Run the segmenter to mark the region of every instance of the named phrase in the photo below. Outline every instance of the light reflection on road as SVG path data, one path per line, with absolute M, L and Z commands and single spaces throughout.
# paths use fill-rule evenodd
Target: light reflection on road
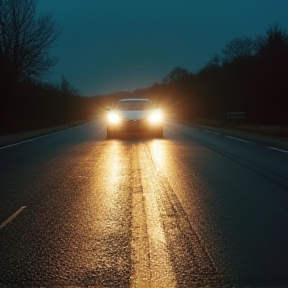
M 147 145 L 142 144 L 137 147 L 139 155 L 139 163 L 141 174 L 141 181 L 143 189 L 143 195 L 148 238 L 150 258 L 151 280 L 151 287 L 176 287 L 176 276 L 174 272 L 169 254 L 168 243 L 167 243 L 163 225 L 160 214 L 164 209 L 159 207 L 160 200 L 159 195 L 159 184 L 155 178 L 155 168 L 151 166 L 151 159 L 151 153 Z M 164 152 L 160 143 L 162 142 L 151 142 L 154 146 L 155 152 L 158 157 L 157 159 L 160 163 L 164 164 L 161 152 Z
M 101 230 L 106 231 L 103 233 L 111 233 L 111 231 L 116 231 L 120 229 L 118 221 L 121 216 L 122 212 L 120 203 L 123 198 L 123 190 L 127 184 L 128 177 L 127 172 L 129 169 L 128 165 L 129 163 L 129 157 L 126 157 L 125 152 L 123 149 L 123 143 L 121 146 L 121 142 L 115 140 L 110 143 L 106 149 L 105 154 L 102 155 L 103 159 L 101 161 L 104 165 L 101 170 L 97 169 L 97 172 L 95 171 L 98 175 L 95 175 L 96 186 L 98 191 L 94 191 L 97 193 L 96 197 L 100 196 L 99 195 L 99 186 L 101 187 L 101 201 L 100 205 L 102 205 L 101 214 L 98 219 L 101 224 Z M 101 183 L 99 183 L 99 171 L 101 173 L 102 177 Z
M 190 226 L 187 213 L 181 203 L 185 198 L 182 188 L 183 183 L 180 169 L 181 161 L 177 162 L 173 153 L 176 148 L 171 141 L 155 139 L 134 141 L 112 140 L 108 141 L 99 157 L 98 161 L 101 167 L 95 166 L 94 185 L 94 201 L 98 210 L 94 228 L 100 232 L 97 237 L 101 237 L 100 242 L 106 246 L 105 251 L 97 244 L 97 254 L 101 257 L 96 261 L 103 271 L 126 271 L 130 268 L 130 286 L 137 288 L 149 283 L 149 287 L 176 287 L 178 282 L 183 283 L 192 277 L 202 274 L 201 265 L 212 262 L 206 252 L 196 252 L 204 250 L 195 232 Z M 175 263 L 175 258 L 171 259 L 171 246 L 174 252 L 182 249 L 186 251 L 186 240 L 182 233 L 186 229 L 185 235 L 189 235 L 193 243 L 191 255 L 183 255 Z M 118 246 L 122 235 L 127 239 L 126 243 L 127 247 Z M 209 275 L 205 282 L 210 283 L 209 276 L 214 277 L 214 270 L 209 268 Z M 183 275 L 177 276 L 183 267 L 190 268 Z M 189 208 L 194 211 L 194 206 Z M 197 189 L 193 191 L 197 194 Z M 193 213 L 197 214 L 197 209 Z M 195 224 L 200 223 L 196 220 Z
M 155 160 L 158 165 L 159 166 L 163 168 L 166 164 L 166 159 L 165 157 L 167 153 L 166 149 L 165 140 L 155 140 L 151 141 L 151 151 L 153 159 Z

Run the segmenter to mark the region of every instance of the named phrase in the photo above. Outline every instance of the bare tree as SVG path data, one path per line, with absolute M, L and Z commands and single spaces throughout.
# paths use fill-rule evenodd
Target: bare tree
M 36 6 L 37 0 L 0 0 L 0 69 L 2 81 L 17 82 L 27 79 L 35 79 L 39 78 L 49 71 L 49 68 L 53 66 L 57 63 L 58 59 L 49 57 L 48 50 L 53 47 L 61 32 L 60 27 L 54 22 L 52 13 L 45 12 L 37 15 Z
M 249 37 L 244 37 L 246 38 L 236 38 L 226 45 L 226 46 L 222 51 L 224 56 L 223 59 L 224 62 L 230 62 L 236 59 L 250 57 L 254 55 L 255 53 L 255 43 L 253 39 Z

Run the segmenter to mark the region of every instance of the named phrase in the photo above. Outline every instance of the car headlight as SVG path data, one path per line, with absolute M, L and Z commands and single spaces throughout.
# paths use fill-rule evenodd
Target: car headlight
M 109 123 L 114 124 L 115 124 L 119 123 L 121 119 L 120 119 L 119 115 L 116 114 L 118 113 L 113 112 L 109 112 L 108 115 L 108 119 Z
M 161 122 L 163 118 L 163 116 L 160 110 L 158 109 L 157 109 L 150 115 L 149 120 L 149 121 L 156 124 Z

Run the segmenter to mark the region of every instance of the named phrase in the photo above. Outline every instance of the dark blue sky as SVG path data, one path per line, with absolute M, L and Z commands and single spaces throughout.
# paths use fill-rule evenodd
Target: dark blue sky
M 51 54 L 59 57 L 60 61 L 52 70 L 47 79 L 59 84 L 62 75 L 85 96 L 120 91 L 132 91 L 138 88 L 144 88 L 160 82 L 174 67 L 179 66 L 187 69 L 191 72 L 196 72 L 208 62 L 215 53 L 221 54 L 221 51 L 228 42 L 237 37 L 264 35 L 267 28 L 276 22 L 288 32 L 288 0 L 283 0 L 147 0 L 38 0 L 38 10 L 52 11 L 56 22 L 64 29 L 57 43 L 57 47 L 51 50 Z

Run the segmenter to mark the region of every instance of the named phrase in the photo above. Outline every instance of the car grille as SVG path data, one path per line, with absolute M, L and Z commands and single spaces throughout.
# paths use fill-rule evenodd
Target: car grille
M 119 126 L 120 130 L 125 131 L 130 131 L 145 130 L 149 129 L 149 126 L 147 120 L 143 119 L 123 119 L 120 128 Z

